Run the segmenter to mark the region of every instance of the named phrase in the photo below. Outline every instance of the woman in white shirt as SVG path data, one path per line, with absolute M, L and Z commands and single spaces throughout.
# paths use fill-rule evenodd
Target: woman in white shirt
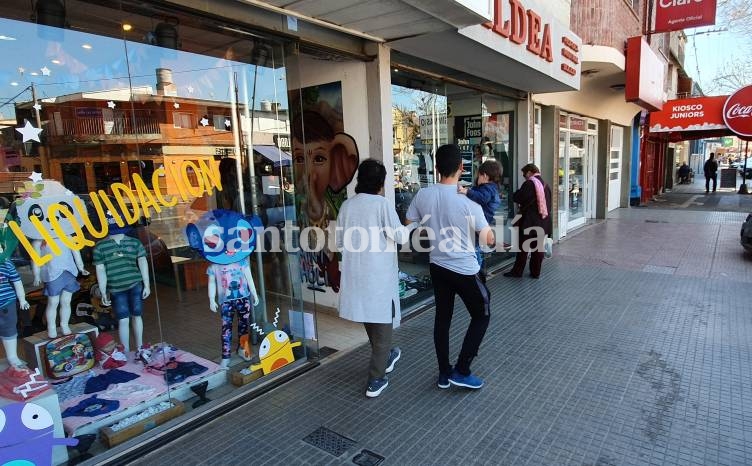
M 400 348 L 391 347 L 393 328 L 398 327 L 401 319 L 400 308 L 397 251 L 397 244 L 405 244 L 417 224 L 407 227 L 402 225 L 393 206 L 383 195 L 386 170 L 382 163 L 373 159 L 366 159 L 359 165 L 357 176 L 356 195 L 342 203 L 337 219 L 336 239 L 337 247 L 342 253 L 342 275 L 339 296 L 339 313 L 342 318 L 364 324 L 372 348 L 366 397 L 376 397 L 388 386 L 386 374 L 392 371 L 401 354 Z

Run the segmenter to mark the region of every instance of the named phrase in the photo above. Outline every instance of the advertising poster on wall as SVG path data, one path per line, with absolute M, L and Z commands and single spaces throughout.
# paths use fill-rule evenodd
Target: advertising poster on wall
M 346 198 L 346 188 L 355 174 L 359 161 L 358 149 L 355 140 L 344 132 L 342 89 L 342 82 L 333 82 L 290 91 L 288 101 L 301 104 L 290 106 L 294 179 L 295 183 L 295 203 L 298 224 L 301 230 L 307 227 L 318 227 L 325 230 L 330 222 L 336 219 L 340 207 Z M 325 292 L 327 287 L 338 293 L 340 281 L 339 259 L 337 253 L 325 249 L 319 252 L 300 252 L 301 279 L 310 290 Z M 316 245 L 315 238 L 300 237 L 300 241 L 312 246 Z

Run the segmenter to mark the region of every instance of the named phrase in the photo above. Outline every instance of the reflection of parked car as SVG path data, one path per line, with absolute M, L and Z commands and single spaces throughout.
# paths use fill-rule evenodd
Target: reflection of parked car
M 737 167 L 740 175 L 744 176 L 748 180 L 752 179 L 752 157 L 750 157 L 745 160 L 743 160 L 737 164 Z M 746 171 L 746 176 L 745 174 Z
M 745 250 L 752 253 L 752 213 L 747 216 L 746 221 L 742 224 L 741 233 L 741 237 L 740 241 Z

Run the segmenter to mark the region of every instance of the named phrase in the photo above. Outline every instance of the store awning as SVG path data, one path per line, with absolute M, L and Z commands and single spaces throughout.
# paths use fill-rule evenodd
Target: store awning
M 536 24 L 537 35 L 533 35 L 533 45 L 528 44 L 529 36 L 525 36 L 523 43 L 513 41 L 498 31 L 482 25 L 477 25 L 455 30 L 444 31 L 396 40 L 389 43 L 391 49 L 428 61 L 437 63 L 506 87 L 534 93 L 573 91 L 580 89 L 580 52 L 582 48 L 581 39 L 553 17 L 540 11 L 540 22 Z
M 265 158 L 273 163 L 275 167 L 286 166 L 290 166 L 292 162 L 292 158 L 290 154 L 273 145 L 254 145 L 253 150 L 261 155 Z

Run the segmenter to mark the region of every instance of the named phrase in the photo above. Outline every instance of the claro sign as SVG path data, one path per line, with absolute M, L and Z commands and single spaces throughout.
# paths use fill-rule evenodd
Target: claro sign
M 738 136 L 749 140 L 752 136 L 752 84 L 739 90 L 730 96 L 726 101 L 723 110 L 723 118 L 725 123 L 731 131 Z
M 716 0 L 656 0 L 655 5 L 656 11 L 654 32 L 664 32 L 680 30 L 687 28 L 710 25 L 715 24 L 716 8 Z

